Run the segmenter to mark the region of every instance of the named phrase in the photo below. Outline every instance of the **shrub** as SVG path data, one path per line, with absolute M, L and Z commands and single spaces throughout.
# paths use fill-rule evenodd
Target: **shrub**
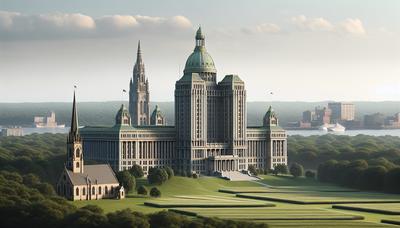
M 161 195 L 161 193 L 159 189 L 155 187 L 151 188 L 150 192 L 150 196 L 155 197 L 160 197 Z
M 315 179 L 316 175 L 317 174 L 313 171 L 309 170 L 308 169 L 305 173 L 306 178 Z
M 160 168 L 151 168 L 147 177 L 149 183 L 152 184 L 156 184 L 160 185 L 165 182 L 168 178 L 168 174 L 167 173 L 164 169 Z
M 254 165 L 249 165 L 248 168 L 248 172 L 249 170 L 250 174 L 257 176 L 258 174 L 258 172 Z
M 168 179 L 171 179 L 174 175 L 174 171 L 171 167 L 167 166 L 165 167 L 164 168 L 164 169 L 168 175 Z
M 304 175 L 304 171 L 303 166 L 297 163 L 292 163 L 292 165 L 290 167 L 290 174 L 294 177 L 296 178 Z
M 198 174 L 197 173 L 193 173 L 192 176 L 192 178 L 197 179 L 198 178 Z
M 282 174 L 287 174 L 289 173 L 288 168 L 285 164 L 277 164 L 274 168 L 273 172 L 275 175 Z
M 137 189 L 137 193 L 141 195 L 147 195 L 148 193 L 148 191 L 146 187 L 142 185 L 138 187 L 140 188 Z
M 126 191 L 127 192 L 135 188 L 136 182 L 135 178 L 132 176 L 128 170 L 124 170 L 117 173 L 117 175 L 116 175 L 119 182 L 124 188 Z
M 131 174 L 132 175 L 136 178 L 140 178 L 144 176 L 144 173 L 142 167 L 140 165 L 134 164 L 129 170 L 129 171 Z

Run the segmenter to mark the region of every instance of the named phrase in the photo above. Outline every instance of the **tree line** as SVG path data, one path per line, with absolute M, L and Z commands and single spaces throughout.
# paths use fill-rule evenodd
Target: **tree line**
M 383 158 L 368 161 L 360 159 L 352 161 L 342 160 L 343 161 L 329 160 L 319 165 L 318 170 L 318 180 L 322 182 L 328 182 L 337 184 L 343 186 L 355 188 L 364 190 L 381 191 L 392 193 L 400 193 L 400 167 Z
M 349 136 L 327 134 L 322 136 L 310 136 L 306 137 L 297 135 L 288 137 L 288 155 L 289 163 L 297 162 L 303 165 L 305 169 L 317 169 L 318 165 L 332 159 L 339 161 L 344 160 L 353 161 L 359 159 L 370 160 L 384 158 L 396 165 L 400 165 L 400 138 L 393 136 L 369 136 L 365 135 Z

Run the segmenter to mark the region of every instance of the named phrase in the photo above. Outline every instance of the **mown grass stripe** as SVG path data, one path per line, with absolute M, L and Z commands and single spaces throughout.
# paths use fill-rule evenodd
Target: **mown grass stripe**
M 368 212 L 373 213 L 377 213 L 391 215 L 400 215 L 400 211 L 394 211 L 381 209 L 371 208 L 365 208 L 354 206 L 349 206 L 337 205 L 333 205 L 332 208 L 336 209 L 340 209 L 356 211 Z

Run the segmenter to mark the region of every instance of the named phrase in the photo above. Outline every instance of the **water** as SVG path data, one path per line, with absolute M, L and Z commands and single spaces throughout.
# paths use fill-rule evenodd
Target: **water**
M 41 134 L 46 133 L 54 133 L 52 134 L 59 133 L 68 133 L 69 131 L 69 127 L 64 127 L 66 128 L 23 128 L 23 135 L 27 135 L 35 133 Z
M 344 132 L 329 132 L 317 130 L 287 130 L 287 134 L 290 135 L 299 135 L 303 136 L 320 135 L 329 134 L 342 135 L 355 136 L 361 134 L 373 136 L 383 136 L 388 135 L 400 137 L 400 129 L 386 129 L 382 130 L 348 130 Z M 69 129 L 69 127 L 64 127 L 66 128 L 23 128 L 23 133 L 24 135 L 28 135 L 33 133 L 37 133 L 41 134 L 46 133 L 68 133 Z
M 400 129 L 390 129 L 374 130 L 370 130 L 364 129 L 362 130 L 347 130 L 344 132 L 329 132 L 318 130 L 287 130 L 287 134 L 290 135 L 299 135 L 303 136 L 320 135 L 330 134 L 339 135 L 355 136 L 360 134 L 374 136 L 383 136 L 387 135 L 400 137 Z

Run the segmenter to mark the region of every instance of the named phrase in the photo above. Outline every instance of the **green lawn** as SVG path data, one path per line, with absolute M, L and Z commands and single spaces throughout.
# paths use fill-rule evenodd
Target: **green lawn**
M 299 204 L 322 204 L 353 203 L 380 203 L 396 202 L 400 203 L 400 199 L 399 195 L 388 194 L 368 192 L 294 192 L 292 193 L 249 193 L 237 194 L 238 197 L 254 199 L 274 201 L 290 203 Z
M 308 179 L 276 176 L 262 176 L 265 178 L 258 183 L 242 181 L 243 182 L 232 182 L 218 178 L 208 177 L 203 177 L 196 179 L 181 177 L 175 177 L 158 187 L 162 193 L 162 197 L 158 199 L 147 197 L 141 197 L 134 193 L 129 193 L 126 199 L 122 200 L 111 200 L 83 201 L 71 202 L 76 206 L 81 207 L 90 204 L 94 204 L 99 206 L 108 212 L 129 208 L 133 210 L 145 213 L 149 213 L 167 209 L 143 205 L 145 202 L 172 201 L 186 199 L 192 202 L 206 202 L 205 204 L 211 204 L 218 201 L 235 202 L 242 200 L 248 200 L 249 203 L 256 200 L 236 197 L 235 194 L 229 194 L 217 191 L 220 189 L 229 189 L 238 190 L 242 189 L 253 190 L 261 190 L 268 189 L 260 184 L 272 185 L 273 189 L 281 191 L 313 191 L 314 197 L 328 196 L 332 199 L 345 195 L 352 198 L 363 198 L 372 193 L 354 192 L 317 192 L 320 190 L 330 190 L 334 189 L 343 190 L 342 188 Z M 317 220 L 313 221 L 309 220 L 255 220 L 258 222 L 266 222 L 273 227 L 294 227 L 298 228 L 313 227 L 322 227 L 326 228 L 335 227 L 390 227 L 394 225 L 385 225 L 381 223 L 381 219 L 388 220 L 400 220 L 400 216 L 382 214 L 359 211 L 352 211 L 332 208 L 332 205 L 326 204 L 309 204 L 302 205 L 289 203 L 264 200 L 257 200 L 257 202 L 276 205 L 276 207 L 264 208 L 272 211 L 276 210 L 283 215 L 288 211 L 296 211 L 317 209 L 342 214 L 346 214 L 352 216 L 361 216 L 365 218 L 363 221 L 357 220 L 353 221 L 331 220 L 327 221 Z M 284 194 L 288 198 L 296 199 L 294 198 L 304 197 L 304 192 L 299 193 L 293 192 L 288 193 L 278 193 L 266 194 L 276 196 Z M 378 194 L 379 197 L 400 199 L 400 195 L 394 195 Z M 145 179 L 138 179 L 137 186 L 143 184 L 150 188 Z M 206 208 L 210 210 L 219 208 Z M 242 208 L 239 210 L 246 210 L 246 208 Z M 224 211 L 229 208 L 223 208 Z
M 169 209 L 172 211 L 188 215 L 196 216 L 201 217 L 216 217 L 228 219 L 251 220 L 360 220 L 364 217 L 354 215 L 337 212 L 321 209 L 307 209 L 298 207 L 296 208 L 271 208 L 261 207 L 259 208 L 195 208 L 173 209 Z
M 197 179 L 175 176 L 162 185 L 157 187 L 161 190 L 162 196 L 160 199 L 182 195 L 187 195 L 200 196 L 209 195 L 225 197 L 229 197 L 236 200 L 234 196 L 218 192 L 218 188 L 233 187 L 242 187 L 261 186 L 258 184 L 253 182 L 243 181 L 232 182 L 218 178 L 208 177 L 202 177 Z M 160 208 L 151 207 L 143 205 L 145 201 L 153 201 L 154 199 L 150 197 L 140 197 L 134 192 L 130 192 L 125 200 L 108 200 L 86 201 L 76 201 L 72 203 L 78 207 L 82 207 L 89 204 L 100 206 L 105 212 L 110 212 L 127 208 L 145 213 L 149 213 L 163 210 Z M 146 179 L 137 179 L 137 186 L 144 184 L 149 190 L 152 186 L 148 184 Z M 263 204 L 267 204 L 264 201 Z
M 265 221 L 260 220 L 259 222 L 267 222 L 270 227 L 275 228 L 287 228 L 285 227 L 292 228 L 380 228 L 397 227 L 395 226 L 376 223 L 358 221 L 342 220 L 319 220 L 309 221 L 305 220 L 303 221 L 289 220 L 283 221 L 285 220 L 277 220 L 273 221 L 269 220 Z
M 178 207 L 207 207 L 211 208 L 218 207 L 266 207 L 271 207 L 276 205 L 257 200 L 242 199 L 237 197 L 225 196 L 205 195 L 199 196 L 195 196 L 189 195 L 187 196 L 183 196 L 165 197 L 163 198 L 150 200 L 145 202 L 145 205 L 149 206 L 165 208 Z
M 340 205 L 333 205 L 332 207 L 337 209 L 341 209 L 358 211 L 362 211 L 375 213 L 379 213 L 393 215 L 400 215 L 400 203 L 385 203 L 379 204 L 376 203 L 372 204 L 360 204 Z

